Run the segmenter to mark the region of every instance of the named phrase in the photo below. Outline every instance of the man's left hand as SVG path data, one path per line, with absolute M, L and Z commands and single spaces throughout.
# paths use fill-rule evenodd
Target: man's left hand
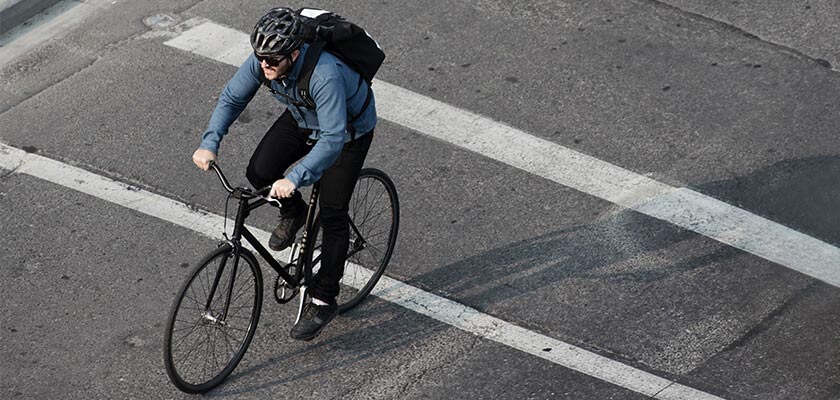
M 270 197 L 283 198 L 287 198 L 291 197 L 296 189 L 296 185 L 289 180 L 284 178 L 276 181 L 273 184 L 270 193 Z

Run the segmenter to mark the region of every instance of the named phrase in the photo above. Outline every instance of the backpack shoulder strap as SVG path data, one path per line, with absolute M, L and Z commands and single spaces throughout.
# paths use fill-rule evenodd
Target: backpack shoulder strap
M 324 41 L 317 41 L 310 44 L 306 52 L 301 69 L 300 75 L 298 77 L 297 82 L 299 94 L 304 103 L 306 108 L 315 109 L 316 107 L 315 103 L 311 96 L 310 89 L 310 83 L 313 72 L 323 50 L 326 44 Z
M 312 109 L 316 109 L 316 105 L 311 95 L 309 88 L 312 75 L 322 52 L 323 52 L 326 45 L 326 41 L 317 41 L 310 44 L 305 55 L 299 76 L 297 80 L 298 91 L 302 101 L 298 101 L 288 96 L 284 93 L 276 91 L 272 88 L 269 80 L 261 72 L 259 78 L 262 84 L 273 94 L 283 96 L 295 106 L 301 106 Z M 362 83 L 367 83 L 367 94 L 364 104 L 356 115 L 351 115 L 348 123 L 352 123 L 361 116 L 368 107 L 372 96 L 370 84 L 360 73 L 358 86 L 361 87 Z
M 367 91 L 365 101 L 360 109 L 356 115 L 349 114 L 351 118 L 348 120 L 348 124 L 351 124 L 359 118 L 365 111 L 368 107 L 371 101 L 372 95 L 372 91 L 371 84 L 366 81 L 360 73 L 359 77 L 358 88 L 361 88 L 362 83 L 366 83 Z

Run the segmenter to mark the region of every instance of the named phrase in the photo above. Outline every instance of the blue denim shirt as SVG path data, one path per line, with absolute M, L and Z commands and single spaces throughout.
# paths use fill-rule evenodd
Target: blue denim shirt
M 323 51 L 310 79 L 310 93 L 316 105 L 315 110 L 293 105 L 281 95 L 272 95 L 287 107 L 301 128 L 313 130 L 311 138 L 318 141 L 310 152 L 285 177 L 298 187 L 310 185 L 320 179 L 322 173 L 334 163 L 346 142 L 351 141 L 351 135 L 347 132 L 348 114 L 356 115 L 364 104 L 368 91 L 366 81 L 359 86 L 359 74 L 330 53 Z M 199 148 L 217 153 L 222 138 L 260 88 L 262 71 L 258 60 L 251 54 L 226 85 L 221 94 Z M 298 58 L 282 82 L 271 81 L 272 88 L 297 100 L 301 100 L 297 88 L 297 81 L 308 45 L 304 45 Z M 371 98 L 370 103 L 362 115 L 352 122 L 357 138 L 373 130 L 376 123 L 375 99 Z

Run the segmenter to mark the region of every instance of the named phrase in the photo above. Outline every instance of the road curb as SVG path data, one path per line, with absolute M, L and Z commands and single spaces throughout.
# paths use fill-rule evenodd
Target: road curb
M 0 0 L 0 35 L 19 25 L 35 15 L 60 2 L 62 0 Z

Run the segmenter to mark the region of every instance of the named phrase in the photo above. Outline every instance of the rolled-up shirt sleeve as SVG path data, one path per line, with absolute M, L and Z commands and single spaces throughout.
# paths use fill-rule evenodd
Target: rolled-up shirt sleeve
M 340 75 L 336 73 L 320 75 L 327 77 L 315 80 L 315 73 L 311 82 L 311 92 L 316 105 L 317 117 L 320 130 L 320 138 L 307 156 L 288 173 L 287 178 L 298 187 L 310 185 L 319 180 L 324 171 L 332 165 L 342 151 L 346 136 L 347 120 L 345 85 Z
M 228 132 L 229 128 L 242 112 L 253 98 L 260 86 L 260 75 L 259 64 L 252 53 L 240 67 L 222 91 L 217 104 L 213 112 L 207 129 L 203 135 L 199 148 L 209 150 L 217 154 L 221 140 Z

